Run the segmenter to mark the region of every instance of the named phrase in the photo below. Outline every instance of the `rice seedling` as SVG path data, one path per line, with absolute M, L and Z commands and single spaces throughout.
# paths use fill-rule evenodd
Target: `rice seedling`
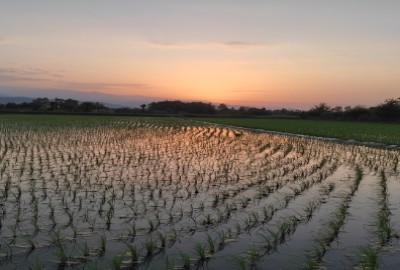
M 206 238 L 208 246 L 208 250 L 210 254 L 214 254 L 216 250 L 216 244 L 215 246 L 216 241 L 213 239 L 212 238 L 210 235 L 207 235 L 207 240 Z
M 150 239 L 146 241 L 144 245 L 145 249 L 146 249 L 147 255 L 152 255 L 154 252 L 156 248 L 156 245 L 154 241 Z
M 201 244 L 197 244 L 195 247 L 195 252 L 198 258 L 198 263 L 201 264 L 210 258 L 211 257 L 207 254 L 205 246 Z
M 259 262 L 261 258 L 261 254 L 259 253 L 255 247 L 253 247 L 247 251 L 245 255 L 245 256 L 249 263 L 251 268 L 255 267 Z
M 233 259 L 234 264 L 236 265 L 238 269 L 242 270 L 246 270 L 247 268 L 247 263 L 245 259 L 241 256 L 235 256 Z
M 210 214 L 206 214 L 204 219 L 203 219 L 201 223 L 205 226 L 212 226 L 214 224 L 214 220 L 212 218 Z
M 133 264 L 137 264 L 139 262 L 140 258 L 139 252 L 136 247 L 136 246 L 133 245 L 129 243 L 127 244 L 131 258 L 131 260 Z
M 378 268 L 378 255 L 377 250 L 370 246 L 366 246 L 368 247 L 362 248 L 362 259 L 361 263 L 362 269 L 369 270 L 379 269 Z
M 56 250 L 56 254 L 55 254 L 58 259 L 60 267 L 64 267 L 67 263 L 68 259 L 67 255 L 63 246 L 59 246 L 57 252 Z
M 103 253 L 106 251 L 107 241 L 107 239 L 105 235 L 101 235 L 103 236 L 100 236 L 100 252 Z
M 114 270 L 118 270 L 122 269 L 123 257 L 120 255 L 116 255 L 112 260 L 111 264 L 111 268 Z
M 35 260 L 30 261 L 29 264 L 30 269 L 35 270 L 44 270 L 45 268 L 44 263 L 37 258 L 35 258 Z
M 88 246 L 87 242 L 84 242 L 82 246 L 81 247 L 82 252 L 84 257 L 90 257 L 90 250 Z
M 384 171 L 381 171 L 380 175 L 381 199 L 379 203 L 380 207 L 380 210 L 378 214 L 378 235 L 381 246 L 387 245 L 391 238 L 394 237 L 398 238 L 399 237 L 395 231 L 392 227 L 390 221 L 391 212 L 389 208 L 388 201 L 387 181 L 386 176 Z
M 181 260 L 183 265 L 182 268 L 186 270 L 190 269 L 191 265 L 191 259 L 189 255 L 184 253 L 180 253 L 179 256 Z
M 315 210 L 316 210 L 317 206 L 318 205 L 314 202 L 309 202 L 309 204 L 305 207 L 304 211 L 305 213 L 305 217 L 306 221 L 312 220 L 311 219 L 312 217 Z
M 28 236 L 24 238 L 26 239 L 24 240 L 26 240 L 30 251 L 33 251 L 36 247 L 36 246 L 32 238 Z

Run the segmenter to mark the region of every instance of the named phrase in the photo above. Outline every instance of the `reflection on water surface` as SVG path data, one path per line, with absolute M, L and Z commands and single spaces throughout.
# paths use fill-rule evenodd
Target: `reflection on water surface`
M 251 267 L 260 269 L 275 268 L 300 268 L 315 259 L 315 251 L 343 201 L 348 201 L 346 214 L 335 237 L 349 246 L 329 245 L 316 262 L 320 265 L 350 267 L 361 265 L 361 252 L 359 247 L 379 243 L 376 226 L 379 209 L 381 174 L 385 174 L 391 186 L 398 186 L 399 152 L 275 134 L 249 132 L 238 129 L 199 124 L 182 120 L 138 119 L 62 126 L 58 125 L 4 124 L 0 126 L 0 236 L 0 264 L 4 268 L 45 266 L 49 268 L 82 268 L 107 269 L 112 267 L 153 269 L 198 267 L 208 269 Z M 362 171 L 362 180 L 357 182 L 357 170 Z M 357 230 L 357 234 L 343 233 L 343 227 L 348 231 Z M 352 254 L 351 258 L 344 259 L 346 249 Z M 397 210 L 391 219 L 400 220 Z

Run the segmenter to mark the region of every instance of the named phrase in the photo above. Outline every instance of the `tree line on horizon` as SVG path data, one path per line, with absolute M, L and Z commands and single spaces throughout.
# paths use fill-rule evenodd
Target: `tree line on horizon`
M 5 111 L 31 112 L 76 113 L 120 114 L 150 114 L 159 115 L 163 114 L 170 115 L 198 115 L 232 117 L 282 117 L 293 118 L 316 119 L 344 120 L 359 121 L 381 121 L 400 122 L 400 98 L 395 99 L 391 98 L 375 106 L 370 107 L 360 106 L 350 106 L 344 107 L 340 106 L 330 107 L 325 103 L 321 103 L 308 110 L 278 109 L 271 109 L 241 106 L 237 108 L 233 107 L 229 107 L 225 104 L 215 105 L 211 103 L 199 102 L 167 101 L 154 102 L 147 104 L 143 104 L 138 108 L 122 107 L 124 108 L 110 108 L 99 102 L 80 101 L 72 99 L 61 99 L 37 98 L 29 102 L 24 102 L 19 104 L 13 103 L 0 104 L 0 110 Z

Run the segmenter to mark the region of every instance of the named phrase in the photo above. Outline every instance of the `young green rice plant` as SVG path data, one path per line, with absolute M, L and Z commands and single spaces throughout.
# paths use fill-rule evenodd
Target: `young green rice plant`
M 10 225 L 8 228 L 11 230 L 12 234 L 12 237 L 15 238 L 17 237 L 17 233 L 18 227 L 16 224 L 12 224 L 14 225 Z
M 169 244 L 169 246 L 171 246 L 176 242 L 178 238 L 178 234 L 176 230 L 174 229 L 173 228 L 168 236 Z
M 84 257 L 88 258 L 90 255 L 90 250 L 88 246 L 87 242 L 84 242 L 82 246 L 81 245 L 81 250 L 82 252 Z
M 33 251 L 36 247 L 35 243 L 34 242 L 32 237 L 28 236 L 26 236 L 25 239 L 26 240 L 30 251 Z
M 283 202 L 283 206 L 280 208 L 287 208 L 290 202 L 293 198 L 292 194 L 285 194 L 283 198 L 282 197 Z
M 9 192 L 11 188 L 11 181 L 10 177 L 8 177 L 5 182 L 4 188 L 3 191 L 3 199 L 4 197 L 6 201 L 9 195 Z
M 284 157 L 285 157 L 293 150 L 293 146 L 291 144 L 287 145 L 287 146 L 284 151 L 283 156 Z
M 356 172 L 355 183 L 352 188 L 351 193 L 351 197 L 356 192 L 363 177 L 363 171 L 358 165 L 356 168 Z
M 50 203 L 49 208 L 50 208 L 49 215 L 50 219 L 51 219 L 53 224 L 57 223 L 56 222 L 55 219 L 55 210 L 54 206 Z
M 206 249 L 205 246 L 201 244 L 197 244 L 195 247 L 195 251 L 197 255 L 199 264 L 200 263 L 204 263 L 203 262 L 209 259 L 209 255 L 206 253 Z
M 152 220 L 148 220 L 148 228 L 149 226 L 148 233 L 149 233 L 153 232 L 155 230 L 155 226 Z
M 251 268 L 255 268 L 256 266 L 259 262 L 261 258 L 261 255 L 255 247 L 251 247 L 245 254 L 245 258 L 246 257 L 251 267 Z
M 219 250 L 223 250 L 223 249 L 225 246 L 227 242 L 227 237 L 225 233 L 225 231 L 222 231 L 218 233 L 219 237 Z
M 133 245 L 129 243 L 127 244 L 129 251 L 129 252 L 131 256 L 131 260 L 133 264 L 137 264 L 139 262 L 140 256 L 138 251 L 136 247 L 136 246 Z
M 106 215 L 106 224 L 107 230 L 110 230 L 111 223 L 112 221 L 113 215 L 112 211 L 108 211 Z
M 251 199 L 246 197 L 244 197 L 240 199 L 240 203 L 242 207 L 242 209 L 244 209 L 248 206 L 250 201 L 251 201 Z
M 181 260 L 183 265 L 182 268 L 185 270 L 186 270 L 190 269 L 191 265 L 191 259 L 189 255 L 184 253 L 180 253 L 179 256 Z
M 100 252 L 103 253 L 106 251 L 107 241 L 107 239 L 105 235 L 101 235 L 100 238 Z
M 378 216 L 378 235 L 380 242 L 381 246 L 387 245 L 392 237 L 398 237 L 395 231 L 390 224 L 390 220 L 391 212 L 388 205 L 388 201 L 387 182 L 386 176 L 383 169 L 380 174 L 381 198 L 379 203 L 380 209 Z
M 166 246 L 166 241 L 167 239 L 165 235 L 161 233 L 158 234 L 158 235 L 160 242 L 160 246 L 161 248 L 165 248 Z
M 61 247 L 62 241 L 61 233 L 58 229 L 57 231 L 52 231 L 50 235 L 53 243 L 60 247 Z
M 257 198 L 260 199 L 268 197 L 272 191 L 270 186 L 265 185 L 267 186 L 262 186 L 257 189 Z
M 67 217 L 68 215 L 69 220 L 66 226 L 67 227 L 72 225 L 73 223 L 74 217 L 74 213 L 72 210 L 71 212 L 69 208 L 67 208 L 66 211 Z
M 317 261 L 311 258 L 307 258 L 306 260 L 306 264 L 304 268 L 304 269 L 311 270 L 315 270 L 319 269 L 319 265 Z
M 210 254 L 214 254 L 216 250 L 216 241 L 213 239 L 212 238 L 210 235 L 207 235 L 207 239 L 206 239 L 208 247 L 208 250 Z
M 327 243 L 329 244 L 331 242 L 327 242 L 324 238 L 325 237 L 321 237 L 316 239 L 316 246 L 307 257 L 307 264 L 308 266 L 312 265 L 317 266 L 322 259 L 327 249 Z
M 202 225 L 207 226 L 212 226 L 214 224 L 214 220 L 212 219 L 211 214 L 206 214 L 205 216 L 205 220 L 204 218 L 201 222 Z
M 300 195 L 301 195 L 302 191 L 301 188 L 297 187 L 289 187 L 293 192 L 292 196 L 295 198 L 296 197 Z
M 257 225 L 259 222 L 259 214 L 257 212 L 253 211 L 252 210 L 251 215 L 254 225 Z
M 236 265 L 239 270 L 246 270 L 247 268 L 247 263 L 245 259 L 241 256 L 235 256 L 232 261 Z
M 377 250 L 370 246 L 369 246 L 362 248 L 362 250 L 361 254 L 362 258 L 361 263 L 362 269 L 367 270 L 373 270 L 378 269 L 378 254 Z
M 117 255 L 112 259 L 111 264 L 111 268 L 114 270 L 120 270 L 122 269 L 123 257 L 124 256 L 118 255 Z
M 316 246 L 307 257 L 307 267 L 310 269 L 315 269 L 318 265 L 325 253 L 327 248 L 334 239 L 339 235 L 340 229 L 343 225 L 348 212 L 350 201 L 356 190 L 357 190 L 362 178 L 362 171 L 357 166 L 356 171 L 356 178 L 354 183 L 349 194 L 345 198 L 341 204 L 332 218 L 328 223 L 328 229 L 326 233 L 316 239 L 315 241 L 317 245 Z
M 328 182 L 327 188 L 327 192 L 328 194 L 332 192 L 335 188 L 335 186 L 336 186 L 334 182 L 330 182 L 329 184 Z
M 266 234 L 261 233 L 257 234 L 264 240 L 261 243 L 262 246 L 265 251 L 265 253 L 268 253 L 273 247 L 271 241 L 271 236 Z
M 44 263 L 41 261 L 36 257 L 35 260 L 29 261 L 29 263 L 30 269 L 35 270 L 44 270 L 45 268 Z
M 220 199 L 220 195 L 217 193 L 215 193 L 213 197 L 212 207 L 215 208 L 218 206 Z
M 132 225 L 129 230 L 129 235 L 131 239 L 134 239 L 136 236 L 137 230 L 135 222 L 133 222 Z
M 317 169 L 322 169 L 328 161 L 325 157 L 324 159 L 322 159 L 320 163 L 318 165 Z
M 144 245 L 147 253 L 147 255 L 152 255 L 154 252 L 156 248 L 156 246 L 155 242 L 151 239 L 150 239 L 146 241 Z
M 63 246 L 60 245 L 57 250 L 56 252 L 56 256 L 58 259 L 58 260 L 60 267 L 64 267 L 67 263 L 68 259 L 67 255 Z
M 309 202 L 307 206 L 306 206 L 304 210 L 305 215 L 305 219 L 307 223 L 312 218 L 313 214 L 317 207 L 317 204 L 314 202 Z
M 269 205 L 266 207 L 264 206 L 262 210 L 263 212 L 264 217 L 263 219 L 263 223 L 269 222 L 272 218 L 276 210 L 274 206 L 273 205 Z

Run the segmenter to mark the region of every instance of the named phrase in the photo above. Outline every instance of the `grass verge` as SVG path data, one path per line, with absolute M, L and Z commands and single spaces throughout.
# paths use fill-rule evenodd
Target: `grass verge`
M 236 126 L 250 128 L 264 129 L 265 130 L 291 133 L 335 138 L 347 140 L 351 139 L 362 142 L 374 142 L 386 144 L 395 144 L 400 145 L 400 124 L 368 123 L 313 120 L 289 119 L 264 119 L 242 118 L 197 118 L 194 120 L 201 121 Z

